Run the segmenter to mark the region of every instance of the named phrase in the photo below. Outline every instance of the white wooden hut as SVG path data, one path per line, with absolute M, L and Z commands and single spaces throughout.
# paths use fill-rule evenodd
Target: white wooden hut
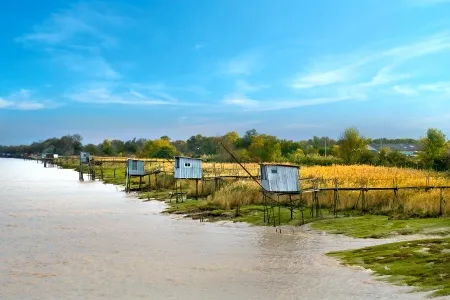
M 132 159 L 128 159 L 127 162 L 127 171 L 130 176 L 144 176 L 145 174 L 144 165 L 144 161 L 140 160 Z
M 175 179 L 202 179 L 202 160 L 197 158 L 192 158 L 179 156 L 175 157 L 174 176 Z
M 89 163 L 90 157 L 90 153 L 86 152 L 80 152 L 80 162 L 83 163 Z
M 260 167 L 261 180 L 261 184 L 265 191 L 275 193 L 300 193 L 299 174 L 299 168 L 298 166 L 278 164 L 261 164 Z

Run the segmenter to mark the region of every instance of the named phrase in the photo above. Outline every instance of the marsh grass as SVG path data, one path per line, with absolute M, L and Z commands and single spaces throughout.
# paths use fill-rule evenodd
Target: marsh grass
M 343 234 L 351 237 L 360 238 L 383 238 L 398 235 L 420 234 L 435 235 L 450 235 L 450 218 L 426 218 L 420 219 L 398 220 L 391 219 L 387 216 L 375 215 L 366 215 L 359 217 L 339 218 L 329 219 L 315 222 L 311 225 L 315 229 L 325 231 L 336 234 Z
M 395 284 L 412 286 L 418 291 L 432 291 L 431 296 L 443 296 L 450 295 L 450 238 L 442 239 L 431 239 L 394 243 L 359 249 L 358 250 L 334 252 L 328 253 L 329 256 L 338 258 L 348 265 L 357 266 L 372 270 L 379 276 L 388 276 L 383 279 Z

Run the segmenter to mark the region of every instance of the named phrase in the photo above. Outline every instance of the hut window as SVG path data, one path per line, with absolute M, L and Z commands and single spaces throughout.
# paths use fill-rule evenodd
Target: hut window
M 135 160 L 132 161 L 131 169 L 133 170 L 137 170 L 137 161 Z
M 191 168 L 191 163 L 186 163 L 184 164 L 185 168 Z
M 271 171 L 272 174 L 277 174 L 277 169 L 276 168 L 272 168 Z
M 179 168 L 179 159 L 176 159 L 175 162 L 175 168 Z

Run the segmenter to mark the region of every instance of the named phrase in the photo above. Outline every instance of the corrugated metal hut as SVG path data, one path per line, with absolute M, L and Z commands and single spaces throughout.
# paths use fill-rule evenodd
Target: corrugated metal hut
M 201 159 L 195 158 L 184 157 L 178 156 L 180 157 L 175 157 L 174 176 L 175 179 L 202 179 L 202 163 Z
M 261 164 L 260 167 L 261 180 L 261 184 L 266 192 L 281 193 L 300 193 L 299 174 L 299 167 L 297 166 L 277 164 Z
M 80 152 L 80 162 L 83 163 L 89 163 L 90 157 L 90 153 L 86 152 Z
M 128 159 L 127 163 L 127 167 L 128 173 L 130 176 L 141 176 L 145 175 L 144 165 L 144 161 L 132 159 Z

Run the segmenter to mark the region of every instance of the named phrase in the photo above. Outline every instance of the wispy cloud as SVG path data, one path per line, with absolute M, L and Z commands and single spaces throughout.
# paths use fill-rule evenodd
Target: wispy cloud
M 68 99 L 79 102 L 95 104 L 111 104 L 134 105 L 168 105 L 172 104 L 171 102 L 159 99 L 154 99 L 147 97 L 142 94 L 135 91 L 124 92 L 116 91 L 107 87 L 103 86 L 99 86 L 97 87 L 92 87 L 84 89 L 83 88 L 67 93 L 66 96 Z
M 38 24 L 33 27 L 30 33 L 25 34 L 17 38 L 16 41 L 27 46 L 32 46 L 34 50 L 45 51 L 53 61 L 58 63 L 70 72 L 75 72 L 89 78 L 95 77 L 105 79 L 119 79 L 121 76 L 117 70 L 112 66 L 112 63 L 107 61 L 102 53 L 106 49 L 116 46 L 119 42 L 114 33 L 118 27 L 122 27 L 131 22 L 131 21 L 119 14 L 112 11 L 109 5 L 104 4 L 100 2 L 81 2 L 66 9 L 60 10 L 50 15 L 49 18 Z
M 396 74 L 392 73 L 393 65 L 392 65 L 381 68 L 370 81 L 362 85 L 364 85 L 369 87 L 372 86 L 376 86 L 388 84 L 406 79 L 413 77 L 411 76 L 413 75 L 404 73 L 400 74 Z
M 80 86 L 65 93 L 65 97 L 73 101 L 85 103 L 98 104 L 109 104 L 132 105 L 141 105 L 145 106 L 152 105 L 181 106 L 191 106 L 200 105 L 197 103 L 189 103 L 180 101 L 176 98 L 164 91 L 164 85 L 149 85 L 135 84 L 131 85 L 121 84 L 112 84 L 107 82 L 105 83 L 93 83 Z
M 270 87 L 270 85 L 264 84 L 250 84 L 248 81 L 244 80 L 238 80 L 236 83 L 236 90 L 240 93 L 245 93 L 256 92 L 266 88 Z
M 309 98 L 294 100 L 296 99 L 280 100 L 257 100 L 242 96 L 227 96 L 223 101 L 223 103 L 243 108 L 249 111 L 268 111 L 288 109 L 302 107 L 320 105 L 344 101 L 353 99 L 350 97 L 327 97 Z
M 450 3 L 450 0 L 405 0 L 405 3 L 411 5 L 420 6 L 435 5 L 439 4 Z
M 418 92 L 413 88 L 409 86 L 407 86 L 395 85 L 392 89 L 395 93 L 406 96 L 414 96 L 418 95 Z
M 225 98 L 223 102 L 226 104 L 238 106 L 244 108 L 249 108 L 256 109 L 260 106 L 260 102 L 255 100 L 253 100 L 241 95 L 230 95 Z
M 20 89 L 20 90 L 10 93 L 7 97 L 3 98 L 0 97 L 0 109 L 27 110 L 38 110 L 50 108 L 55 108 L 62 105 L 49 100 L 44 100 L 38 99 L 34 97 L 31 91 L 26 89 Z
M 71 6 L 70 8 L 61 10 L 52 14 L 49 18 L 41 23 L 34 26 L 31 33 L 26 34 L 17 38 L 17 41 L 25 43 L 35 43 L 51 45 L 70 44 L 83 44 L 87 43 L 104 46 L 111 46 L 116 45 L 117 41 L 113 36 L 104 33 L 100 28 L 107 26 L 112 26 L 123 25 L 127 20 L 122 16 L 114 13 L 105 5 L 99 2 L 93 3 L 83 2 Z
M 53 60 L 58 63 L 62 65 L 67 69 L 71 71 L 79 74 L 85 78 L 97 78 L 107 80 L 114 80 L 119 79 L 122 77 L 120 73 L 113 68 L 101 55 L 93 53 L 78 53 L 63 51 L 56 51 L 54 50 L 50 52 L 53 54 Z
M 407 90 L 408 81 L 419 78 L 420 74 L 414 66 L 414 61 L 420 59 L 430 56 L 450 51 L 450 32 L 441 32 L 441 33 L 425 36 L 406 44 L 375 50 L 361 54 L 355 53 L 346 56 L 341 64 L 336 65 L 341 59 L 338 57 L 332 60 L 332 67 L 321 64 L 319 59 L 314 68 L 295 77 L 289 83 L 290 87 L 300 91 L 313 90 L 315 94 L 323 94 L 327 98 L 331 98 L 345 96 L 353 98 L 366 99 L 380 87 L 395 84 L 393 91 L 401 95 L 410 96 L 414 93 L 411 89 Z M 359 57 L 359 59 L 349 61 L 348 57 Z M 446 92 L 445 88 L 440 88 L 439 92 Z M 321 68 L 316 68 L 318 64 Z
M 429 55 L 438 53 L 450 49 L 450 35 L 447 31 L 442 33 L 436 34 L 420 39 L 419 41 L 396 47 L 381 52 L 379 56 L 374 56 L 374 60 L 375 59 L 386 57 L 391 59 L 398 64 L 402 62 Z
M 423 91 L 428 91 L 432 92 L 443 93 L 447 95 L 450 95 L 450 82 L 437 82 L 435 83 L 423 84 L 419 86 L 419 89 Z
M 344 82 L 348 80 L 347 68 L 338 69 L 322 72 L 315 72 L 304 75 L 301 75 L 294 79 L 292 83 L 291 82 L 291 87 L 297 89 L 303 89 L 312 88 L 320 86 L 325 86 Z
M 0 109 L 3 108 L 9 107 L 9 106 L 13 105 L 13 102 L 8 101 L 2 98 L 0 98 Z
M 221 73 L 229 75 L 251 75 L 255 71 L 261 68 L 261 59 L 259 54 L 255 53 L 248 53 L 250 54 L 245 54 L 220 63 L 220 67 L 219 68 Z

